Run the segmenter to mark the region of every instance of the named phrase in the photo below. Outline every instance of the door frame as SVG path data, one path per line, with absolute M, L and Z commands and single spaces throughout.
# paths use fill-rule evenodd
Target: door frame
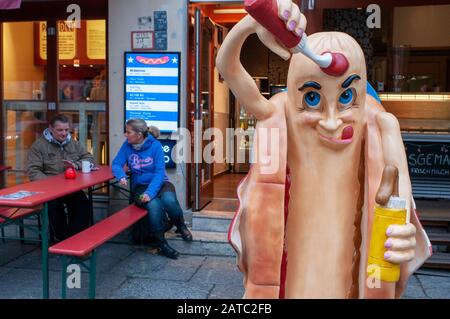
M 214 127 L 214 69 L 215 65 L 214 56 L 214 40 L 210 43 L 209 54 L 210 62 L 208 75 L 201 74 L 201 43 L 197 40 L 201 37 L 203 17 L 210 18 L 214 16 L 213 10 L 208 10 L 214 5 L 221 4 L 234 5 L 242 5 L 244 1 L 240 0 L 190 0 L 188 8 L 188 59 L 187 112 L 187 126 L 191 132 L 192 138 L 191 145 L 192 163 L 187 165 L 187 174 L 186 178 L 187 192 L 187 206 L 192 207 L 194 211 L 200 210 L 212 200 L 214 191 L 214 165 L 210 163 L 210 173 L 211 177 L 210 181 L 202 185 L 202 171 L 201 169 L 203 160 L 202 156 L 204 147 L 208 144 L 201 140 L 203 132 L 194 127 L 194 120 L 198 121 L 202 119 L 201 108 L 201 76 L 209 76 L 210 89 L 209 90 L 209 109 L 210 127 Z M 192 29 L 191 20 L 194 19 L 194 26 Z M 199 163 L 196 163 L 196 158 Z
M 194 98 L 195 116 L 195 123 L 203 123 L 202 89 L 203 77 L 208 77 L 209 88 L 208 93 L 208 111 L 209 127 L 214 127 L 214 110 L 213 106 L 214 102 L 213 95 L 214 88 L 213 75 L 214 62 L 212 57 L 213 51 L 212 46 L 212 42 L 206 44 L 208 47 L 208 66 L 209 74 L 202 74 L 202 53 L 205 45 L 202 41 L 203 30 L 205 26 L 203 23 L 208 18 L 197 6 L 194 10 L 194 35 L 195 41 L 194 45 L 195 49 L 195 94 Z M 194 210 L 199 211 L 212 200 L 213 194 L 213 182 L 214 178 L 213 169 L 213 164 L 204 163 L 203 152 L 205 144 L 202 138 L 203 134 L 203 127 L 194 127 L 194 166 L 195 176 L 194 203 Z M 205 183 L 203 180 L 203 168 L 204 164 L 208 166 L 210 178 Z

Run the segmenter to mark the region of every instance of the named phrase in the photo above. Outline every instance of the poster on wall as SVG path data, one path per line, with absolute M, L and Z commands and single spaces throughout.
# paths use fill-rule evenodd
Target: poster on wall
M 162 133 L 168 133 L 175 132 L 179 126 L 180 81 L 180 52 L 125 52 L 125 59 L 124 63 L 125 67 L 125 121 L 132 118 L 143 118 L 147 123 L 147 125 L 153 125 L 158 127 Z

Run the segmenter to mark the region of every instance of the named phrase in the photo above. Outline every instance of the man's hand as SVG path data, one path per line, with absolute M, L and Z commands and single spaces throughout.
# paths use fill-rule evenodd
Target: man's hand
M 415 240 L 416 228 L 412 223 L 408 223 L 405 225 L 390 225 L 387 229 L 386 234 L 388 237 L 384 245 L 387 250 L 384 255 L 384 259 L 390 262 L 395 264 L 399 264 L 410 261 L 414 258 L 415 254 L 416 238 Z
M 126 178 L 122 178 L 119 180 L 119 184 L 122 186 L 127 186 L 128 184 L 128 183 Z
M 77 169 L 77 165 L 72 161 L 63 159 L 62 162 L 64 163 L 64 167 L 67 168 L 72 168 L 76 170 Z

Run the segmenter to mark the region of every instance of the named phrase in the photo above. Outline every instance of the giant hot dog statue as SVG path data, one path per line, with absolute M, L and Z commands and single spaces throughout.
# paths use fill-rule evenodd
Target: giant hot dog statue
M 241 104 L 258 119 L 253 151 L 255 160 L 249 173 L 237 189 L 240 205 L 229 229 L 229 241 L 237 253 L 238 268 L 244 273 L 245 298 L 399 298 L 404 291 L 408 278 L 431 254 L 431 245 L 416 216 L 406 158 L 397 119 L 389 113 L 371 96 L 366 94 L 366 68 L 363 52 L 355 40 L 345 33 L 329 32 L 305 36 L 306 21 L 296 5 L 289 0 L 246 0 L 245 4 L 250 14 L 241 20 L 227 35 L 218 53 L 216 64 L 223 77 Z M 371 240 L 376 195 L 379 189 L 384 168 L 388 165 L 398 170 L 398 195 L 405 201 L 406 223 L 388 225 L 384 239 L 384 261 L 400 266 L 400 277 L 395 279 L 372 278 L 368 272 L 369 247 Z M 251 77 L 242 66 L 239 58 L 242 44 L 249 35 L 256 32 L 265 45 L 286 60 L 291 57 L 287 81 L 287 92 L 280 93 L 267 100 L 260 93 Z M 266 21 L 282 20 L 283 32 L 292 34 L 296 41 L 290 42 L 284 39 L 278 27 Z M 262 13 L 251 9 L 262 3 Z

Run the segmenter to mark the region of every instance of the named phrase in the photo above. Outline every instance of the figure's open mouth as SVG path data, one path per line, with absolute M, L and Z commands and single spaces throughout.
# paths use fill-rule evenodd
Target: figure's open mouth
M 352 142 L 352 138 L 354 133 L 353 128 L 352 126 L 348 126 L 344 128 L 342 132 L 341 138 L 338 139 L 336 138 L 329 137 L 322 135 L 319 133 L 320 138 L 321 138 L 327 141 L 338 144 L 348 144 Z

